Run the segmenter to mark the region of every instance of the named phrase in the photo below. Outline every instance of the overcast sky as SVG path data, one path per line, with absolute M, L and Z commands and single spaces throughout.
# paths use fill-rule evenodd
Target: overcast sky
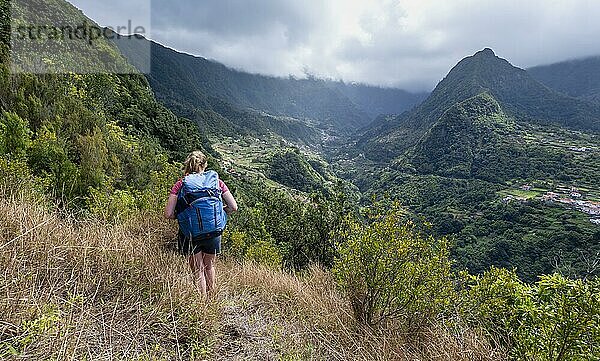
M 431 90 L 458 60 L 485 47 L 490 47 L 499 55 L 517 66 L 525 67 L 592 55 L 600 55 L 600 1 L 592 0 L 290 0 L 153 0 L 151 4 L 149 0 L 69 0 L 104 27 L 126 24 L 129 19 L 148 28 L 149 37 L 158 42 L 184 52 L 216 60 L 232 67 L 255 73 L 286 76 L 290 74 L 301 77 L 307 72 L 322 77 L 416 90 Z

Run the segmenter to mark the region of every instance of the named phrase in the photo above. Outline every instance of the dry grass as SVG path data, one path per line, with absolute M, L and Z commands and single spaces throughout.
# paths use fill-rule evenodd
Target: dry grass
M 487 344 L 470 331 L 435 329 L 427 333 L 420 344 L 407 343 L 401 335 L 370 332 L 355 324 L 348 304 L 336 289 L 328 273 L 315 267 L 303 275 L 293 275 L 250 264 L 241 265 L 231 262 L 218 263 L 218 288 L 206 301 L 197 294 L 185 260 L 173 252 L 168 242 L 174 235 L 174 225 L 156 217 L 147 217 L 139 221 L 117 226 L 110 226 L 89 221 L 79 222 L 67 215 L 50 212 L 39 206 L 5 198 L 0 204 L 0 257 L 3 267 L 0 283 L 0 358 L 74 360 L 86 359 L 159 360 L 245 359 L 260 360 L 498 360 Z

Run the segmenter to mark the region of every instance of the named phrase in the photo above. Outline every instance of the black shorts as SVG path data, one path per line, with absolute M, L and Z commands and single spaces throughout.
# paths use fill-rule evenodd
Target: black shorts
M 194 237 L 190 243 L 189 237 L 185 237 L 182 233 L 179 233 L 178 240 L 178 249 L 181 254 L 187 256 L 194 255 L 201 252 L 208 254 L 221 254 L 221 235 L 217 235 L 211 236 L 211 235 L 200 237 Z

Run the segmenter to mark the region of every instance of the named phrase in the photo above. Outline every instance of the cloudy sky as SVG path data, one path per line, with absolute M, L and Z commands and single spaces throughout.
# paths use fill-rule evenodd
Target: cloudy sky
M 70 0 L 90 17 L 105 26 L 118 26 L 130 20 L 146 27 L 152 39 L 180 51 L 216 60 L 229 66 L 251 72 L 282 76 L 293 75 L 301 77 L 307 72 L 322 77 L 416 90 L 431 90 L 457 61 L 485 47 L 490 47 L 500 56 L 521 67 L 525 67 L 591 55 L 600 55 L 600 1 L 592 0 L 304 0 L 107 0 Z

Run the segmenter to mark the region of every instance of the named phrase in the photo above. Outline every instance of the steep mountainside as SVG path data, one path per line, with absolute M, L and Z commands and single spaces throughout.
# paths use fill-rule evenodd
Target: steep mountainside
M 364 131 L 358 144 L 365 148 L 367 156 L 373 159 L 390 159 L 399 155 L 403 151 L 416 144 L 419 139 L 440 117 L 448 109 L 455 104 L 482 93 L 487 92 L 499 102 L 505 112 L 519 121 L 543 124 L 555 124 L 578 129 L 600 130 L 600 107 L 573 98 L 553 91 L 535 80 L 523 70 L 513 66 L 507 61 L 496 56 L 491 49 L 485 49 L 460 61 L 438 85 L 426 100 L 412 111 L 399 116 L 380 118 Z
M 578 59 L 546 65 L 538 66 L 527 69 L 527 71 L 533 78 L 552 89 L 568 95 L 600 104 L 600 57 L 588 57 L 590 58 Z
M 312 120 L 310 124 L 339 133 L 348 133 L 369 124 L 372 118 L 380 112 L 400 113 L 414 106 L 423 97 L 396 89 L 384 89 L 362 85 L 350 85 L 322 80 L 311 77 L 307 79 L 279 78 L 246 73 L 229 68 L 219 63 L 202 58 L 180 53 L 156 43 L 152 43 L 152 70 L 148 78 L 158 97 L 177 113 L 202 122 L 202 116 L 198 112 L 214 111 L 222 115 L 223 108 L 232 109 L 243 112 L 250 110 L 272 114 L 270 115 Z M 118 43 L 122 51 L 135 57 L 137 50 L 128 43 L 122 44 Z M 236 116 L 228 117 L 230 122 L 237 123 Z M 241 128 L 247 126 L 244 121 L 239 124 Z M 380 98 L 379 94 L 386 96 Z
M 432 174 L 448 177 L 470 179 L 478 179 L 498 183 L 504 183 L 514 179 L 557 179 L 577 181 L 581 185 L 594 187 L 600 180 L 591 165 L 595 163 L 592 159 L 595 148 L 591 148 L 582 152 L 575 146 L 568 147 L 564 145 L 573 140 L 568 137 L 569 132 L 556 127 L 522 124 L 518 123 L 504 112 L 497 101 L 486 92 L 457 104 L 447 111 L 407 154 L 405 158 L 400 158 L 397 164 L 401 165 L 403 160 L 407 160 L 413 169 L 422 174 Z M 589 134 L 590 146 L 598 142 L 597 137 Z M 562 143 L 562 147 L 552 144 L 552 136 Z
M 600 139 L 597 134 L 598 108 L 591 104 L 551 90 L 536 81 L 523 70 L 516 68 L 487 49 L 461 61 L 436 88 L 429 98 L 412 111 L 398 116 L 381 116 L 364 133 L 355 151 L 351 144 L 338 153 L 337 167 L 366 193 L 381 197 L 385 194 L 400 201 L 416 220 L 429 222 L 437 235 L 451 235 L 456 241 L 454 254 L 460 265 L 478 273 L 491 266 L 514 267 L 523 278 L 533 281 L 538 274 L 559 271 L 575 275 L 597 274 L 598 270 L 589 267 L 588 262 L 598 252 L 600 232 L 596 224 L 600 213 L 600 179 L 597 170 L 600 166 Z
M 384 168 L 379 165 L 365 168 L 365 159 L 358 157 L 356 178 L 365 192 L 381 196 L 383 191 L 393 199 L 397 199 L 418 219 L 424 219 L 432 224 L 434 232 L 440 235 L 451 235 L 456 242 L 454 254 L 459 264 L 475 272 L 481 272 L 491 266 L 514 267 L 523 278 L 532 281 L 540 274 L 558 271 L 580 276 L 597 274 L 598 270 L 588 265 L 600 249 L 600 230 L 596 224 L 600 210 L 600 177 L 597 170 L 600 166 L 600 138 L 594 134 L 552 126 L 517 122 L 503 110 L 499 103 L 487 92 L 453 105 L 419 140 L 417 144 Z

